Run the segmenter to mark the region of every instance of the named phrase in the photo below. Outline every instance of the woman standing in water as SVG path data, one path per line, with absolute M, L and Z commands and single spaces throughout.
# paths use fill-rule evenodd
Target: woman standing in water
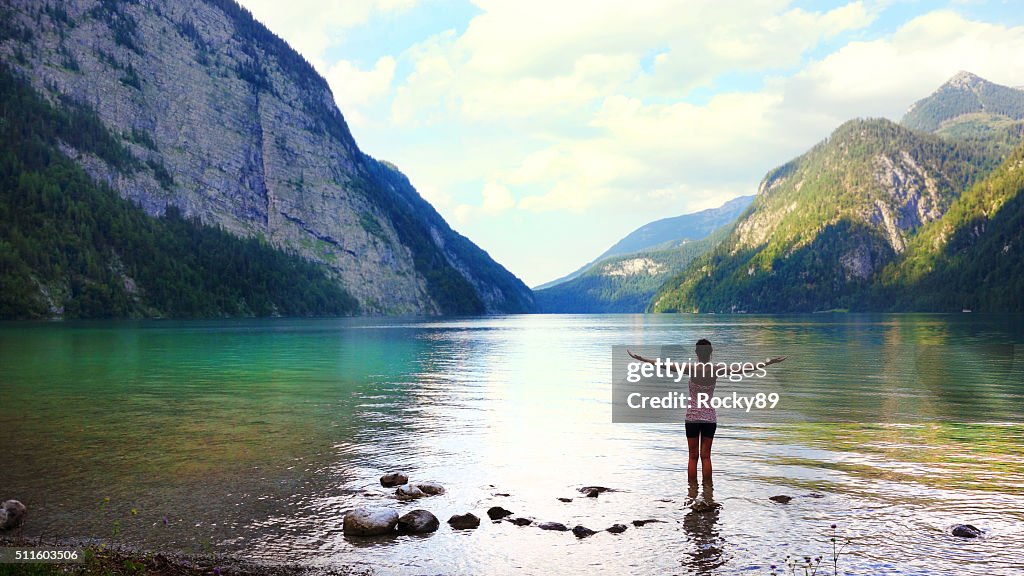
M 674 369 L 689 377 L 688 384 L 690 402 L 685 417 L 685 431 L 687 439 L 689 458 L 687 471 L 689 483 L 697 483 L 697 463 L 699 458 L 702 470 L 703 482 L 707 484 L 712 482 L 711 448 L 717 427 L 717 413 L 714 407 L 706 406 L 696 406 L 693 400 L 702 394 L 709 400 L 713 397 L 718 377 L 738 373 L 749 373 L 749 370 L 733 368 L 738 364 L 712 363 L 711 359 L 713 350 L 711 342 L 705 338 L 697 341 L 695 351 L 699 362 L 692 364 L 688 363 L 667 368 L 670 372 Z M 776 357 L 753 365 L 759 368 L 784 361 L 787 357 Z M 642 362 L 655 364 L 655 361 L 626 350 L 631 357 Z

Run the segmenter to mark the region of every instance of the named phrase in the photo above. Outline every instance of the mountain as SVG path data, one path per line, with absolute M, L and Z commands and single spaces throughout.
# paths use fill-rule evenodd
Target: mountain
M 753 196 L 743 196 L 732 200 L 717 208 L 655 221 L 639 228 L 621 240 L 597 259 L 563 280 L 550 283 L 547 288 L 535 289 L 535 297 L 539 311 L 551 313 L 595 313 L 640 312 L 646 308 L 652 297 L 667 279 L 683 270 L 693 259 L 704 253 L 725 237 L 727 230 L 735 219 L 753 201 Z
M 367 156 L 356 144 L 325 80 L 299 55 L 232 0 L 77 0 L 49 3 L 32 0 L 7 0 L 0 8 L 0 57 L 11 78 L 26 82 L 52 109 L 40 113 L 44 121 L 91 119 L 88 127 L 98 140 L 73 137 L 78 125 L 32 127 L 42 133 L 12 135 L 17 138 L 35 139 L 55 149 L 87 173 L 97 190 L 109 189 L 142 211 L 138 234 L 181 220 L 202 233 L 222 231 L 234 238 L 250 240 L 293 265 L 330 279 L 337 294 L 347 294 L 357 305 L 342 308 L 367 314 L 521 312 L 533 309 L 533 295 L 526 286 L 466 238 L 453 231 L 395 167 Z M 102 255 L 112 264 L 88 274 L 47 268 L 21 249 L 17 238 L 6 237 L 5 258 L 21 261 L 21 271 L 33 279 L 31 293 L 18 295 L 21 302 L 76 298 L 69 285 L 112 275 L 126 276 L 106 229 L 100 229 L 82 250 Z M 275 295 L 278 303 L 307 289 L 297 274 L 291 294 Z M 132 314 L 165 315 L 176 309 L 142 308 Z M 151 244 L 151 260 L 167 257 L 162 244 Z M 93 194 L 78 209 L 96 210 L 100 204 Z M 159 275 L 136 291 L 152 295 Z M 216 314 L 234 314 L 232 306 L 215 306 Z M 246 262 L 229 260 L 222 264 L 242 268 Z M 108 286 L 121 300 L 132 296 Z M 51 314 L 63 307 L 61 301 L 52 301 Z M 46 184 L 64 186 L 56 174 Z M 52 249 L 74 251 L 76 247 L 50 245 Z M 56 221 L 52 212 L 34 216 Z M 245 305 L 241 313 L 263 313 Z
M 358 311 L 358 303 L 316 264 L 277 250 L 256 238 L 244 239 L 184 217 L 172 207 L 162 219 L 152 217 L 107 186 L 94 182 L 85 171 L 62 152 L 61 146 L 70 146 L 124 169 L 139 168 L 127 150 L 108 132 L 96 116 L 76 106 L 57 108 L 40 96 L 27 81 L 0 64 L 0 109 L 18 112 L 5 115 L 0 123 L 0 278 L 0 318 L 167 316 L 187 317 L 275 315 L 303 316 L 348 315 Z
M 1024 210 L 1024 145 L 1020 145 L 993 173 L 960 196 L 940 219 L 925 226 L 913 239 L 905 257 L 887 266 L 881 273 L 875 304 L 878 309 L 904 309 L 954 311 L 964 308 L 981 311 L 1024 311 Z
M 623 255 L 610 256 L 591 265 L 579 275 L 565 282 L 548 288 L 535 291 L 535 297 L 539 311 L 547 313 L 639 313 L 646 309 L 652 298 L 665 281 L 682 270 L 695 258 L 705 253 L 723 239 L 731 224 L 727 224 L 699 240 L 678 240 L 670 241 L 662 246 Z
M 630 254 L 646 249 L 669 244 L 681 245 L 686 242 L 702 239 L 721 226 L 732 222 L 753 201 L 754 195 L 736 197 L 718 207 L 684 215 L 657 220 L 640 227 L 626 236 L 598 257 L 597 262 L 610 256 Z
M 1024 119 L 1024 90 L 995 84 L 968 72 L 959 72 L 931 95 L 913 104 L 903 118 L 901 124 L 912 129 L 955 136 L 976 135 L 990 130 L 1004 128 Z
M 883 269 L 904 256 L 916 233 L 924 226 L 943 217 L 960 194 L 993 170 L 1003 158 L 997 148 L 973 141 L 964 142 L 912 130 L 884 119 L 853 120 L 837 128 L 830 137 L 803 155 L 767 174 L 750 209 L 740 218 L 732 232 L 711 251 L 692 262 L 683 273 L 666 282 L 651 304 L 654 311 L 711 311 L 802 312 L 835 309 L 869 309 L 872 286 Z
M 704 238 L 720 227 L 733 221 L 753 200 L 754 196 L 740 196 L 729 201 L 719 207 L 657 220 L 644 225 L 630 233 L 592 261 L 566 276 L 535 287 L 534 291 L 538 291 L 553 287 L 595 270 L 594 265 L 613 256 L 628 255 L 651 249 L 662 251 Z

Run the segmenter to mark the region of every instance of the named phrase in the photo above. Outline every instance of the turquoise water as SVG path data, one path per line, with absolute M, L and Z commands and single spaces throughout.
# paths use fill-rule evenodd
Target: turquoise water
M 1024 425 L 992 421 L 1020 421 L 1024 411 L 1020 346 L 1024 341 L 1024 319 L 973 315 L 653 316 L 518 316 L 454 319 L 250 320 L 0 324 L 0 434 L 5 456 L 0 473 L 0 498 L 20 498 L 31 510 L 23 535 L 103 541 L 155 549 L 233 553 L 262 561 L 353 566 L 380 573 L 765 573 L 791 556 L 830 556 L 831 523 L 848 546 L 839 567 L 858 574 L 1019 574 L 1024 561 Z M 714 490 L 691 492 L 685 480 L 686 444 L 678 424 L 612 424 L 611 418 L 612 347 L 691 343 L 701 336 L 714 341 L 718 360 L 790 356 L 763 380 L 799 418 L 767 423 L 722 417 L 714 449 Z M 430 536 L 348 541 L 340 530 L 344 510 L 365 504 L 430 509 L 442 520 L 442 529 Z M 486 522 L 485 509 L 496 504 L 537 520 L 601 528 L 652 517 L 665 522 L 589 538 Z M 447 486 L 447 494 L 412 503 L 398 503 L 376 478 L 393 468 Z M 450 515 L 469 511 L 485 518 L 477 531 L 453 532 L 443 523 Z M 962 521 L 987 530 L 984 538 L 968 542 L 948 536 L 949 527 Z M 576 487 L 600 484 L 620 490 L 595 499 L 579 497 Z M 692 509 L 693 498 L 720 504 L 712 513 Z M 785 506 L 767 500 L 778 493 L 795 497 Z

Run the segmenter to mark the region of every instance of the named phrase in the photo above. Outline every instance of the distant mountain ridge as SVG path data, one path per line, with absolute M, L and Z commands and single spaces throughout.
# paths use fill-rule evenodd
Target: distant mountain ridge
M 610 256 L 627 254 L 665 244 L 665 243 L 698 240 L 707 236 L 716 229 L 736 218 L 754 199 L 753 195 L 735 197 L 718 207 L 683 215 L 656 220 L 637 229 L 619 241 L 596 259 L 599 261 Z
M 653 221 L 638 228 L 620 240 L 596 258 L 568 275 L 535 287 L 534 291 L 550 288 L 578 277 L 598 263 L 610 257 L 635 253 L 650 249 L 667 249 L 681 245 L 685 242 L 699 240 L 706 237 L 716 229 L 732 221 L 750 204 L 754 196 L 738 196 L 718 207 Z
M 540 313 L 636 313 L 643 312 L 664 282 L 687 267 L 689 263 L 709 250 L 722 240 L 732 224 L 728 223 L 700 240 L 669 242 L 667 246 L 651 248 L 628 254 L 609 256 L 590 266 L 575 278 L 551 287 L 535 291 L 535 298 Z
M 539 311 L 551 313 L 591 313 L 642 312 L 665 280 L 683 270 L 690 261 L 704 253 L 722 239 L 734 220 L 753 201 L 753 196 L 742 196 L 729 201 L 720 207 L 656 221 L 639 228 L 617 243 L 594 262 L 577 271 L 567 280 L 551 284 L 546 288 L 534 290 Z
M 448 225 L 395 167 L 365 155 L 355 142 L 327 84 L 304 59 L 233 0 L 73 0 L 45 4 L 34 0 L 6 0 L 0 7 L 0 59 L 16 76 L 26 78 L 37 92 L 61 111 L 77 106 L 90 110 L 125 153 L 120 163 L 65 141 L 60 149 L 93 177 L 156 218 L 173 211 L 239 237 L 262 240 L 280 252 L 309 260 L 356 301 L 358 312 L 366 314 L 467 314 L 532 311 L 533 293 L 516 277 Z M 53 286 L 38 286 L 41 292 L 62 293 L 67 280 L 55 278 Z

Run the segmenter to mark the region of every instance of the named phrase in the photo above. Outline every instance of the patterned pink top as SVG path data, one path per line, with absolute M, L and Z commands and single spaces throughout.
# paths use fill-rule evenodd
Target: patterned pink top
M 717 422 L 717 413 L 714 407 L 707 406 L 698 406 L 698 394 L 705 394 L 708 403 L 713 398 L 718 376 L 702 376 L 696 377 L 691 375 L 688 383 L 688 387 L 690 402 L 686 413 L 685 420 L 691 422 Z

